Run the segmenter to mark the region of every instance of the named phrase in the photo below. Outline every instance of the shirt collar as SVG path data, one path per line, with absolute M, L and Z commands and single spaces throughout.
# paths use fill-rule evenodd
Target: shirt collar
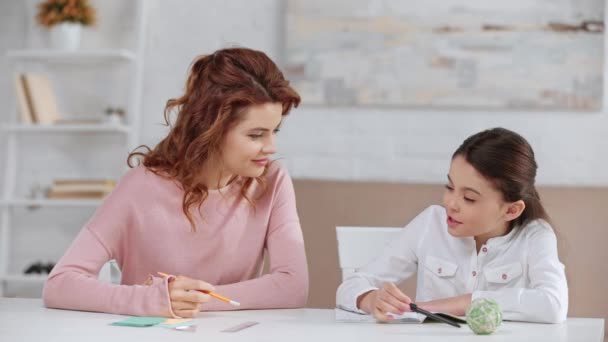
M 497 246 L 502 245 L 509 242 L 514 239 L 517 235 L 517 234 L 521 229 L 521 227 L 517 226 L 515 226 L 505 235 L 500 236 L 491 238 L 487 240 L 486 245 L 489 246 Z

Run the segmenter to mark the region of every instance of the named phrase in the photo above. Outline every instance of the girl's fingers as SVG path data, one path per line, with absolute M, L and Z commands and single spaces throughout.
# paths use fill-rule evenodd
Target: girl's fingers
M 383 312 L 377 308 L 374 308 L 373 313 L 374 318 L 379 321 L 383 322 L 387 322 L 388 320 L 388 316 Z
M 412 302 L 410 298 L 406 295 L 393 283 L 385 283 L 383 287 L 384 290 L 393 297 L 397 299 L 399 301 L 405 304 L 409 307 L 409 304 Z
M 376 299 L 374 303 L 373 312 L 374 317 L 380 321 L 386 321 L 390 319 L 387 314 L 389 313 L 396 314 L 400 314 L 405 311 L 403 310 L 404 304 L 385 291 L 381 289 L 378 292 Z
M 382 287 L 378 292 L 378 299 L 383 302 L 385 302 L 395 307 L 396 309 L 395 313 L 399 313 L 403 312 L 410 311 L 409 304 L 410 303 L 406 301 L 410 298 L 402 294 L 395 292 L 395 289 L 391 288 L 391 285 L 394 286 L 394 284 L 387 284 Z M 397 291 L 401 291 L 397 289 Z M 401 299 L 407 300 L 405 301 Z
M 381 312 L 386 313 L 400 314 L 404 311 L 397 306 L 385 301 L 378 301 L 376 305 L 376 309 L 380 310 Z

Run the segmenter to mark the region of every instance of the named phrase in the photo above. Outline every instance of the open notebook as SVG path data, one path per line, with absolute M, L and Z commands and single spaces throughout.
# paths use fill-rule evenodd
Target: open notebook
M 336 308 L 335 311 L 335 317 L 336 321 L 341 322 L 373 323 L 377 322 L 373 316 L 365 314 L 361 314 Z M 413 312 L 407 312 L 400 315 L 393 314 L 393 319 L 387 322 L 390 323 L 423 323 L 427 318 L 427 316 Z M 449 314 L 434 312 L 438 315 L 448 319 L 456 323 L 467 323 L 464 319 Z

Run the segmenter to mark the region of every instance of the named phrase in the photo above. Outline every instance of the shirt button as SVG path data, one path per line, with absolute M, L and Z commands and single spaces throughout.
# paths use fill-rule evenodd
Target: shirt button
M 482 250 L 485 254 L 487 252 L 487 248 L 485 247 L 484 246 Z
M 505 280 L 508 278 L 506 274 L 502 274 L 502 279 Z
M 442 273 L 442 269 L 440 266 L 437 270 L 437 273 L 440 274 Z
M 477 273 L 475 272 L 477 271 L 472 271 L 472 276 L 475 277 Z

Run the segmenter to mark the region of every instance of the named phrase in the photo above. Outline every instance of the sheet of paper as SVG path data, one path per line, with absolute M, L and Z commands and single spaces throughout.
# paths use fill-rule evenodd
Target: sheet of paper
M 124 320 L 119 321 L 111 323 L 111 325 L 120 326 L 143 327 L 147 327 L 157 325 L 167 320 L 167 318 L 157 317 L 131 317 Z
M 373 323 L 377 322 L 375 318 L 371 315 L 361 314 L 340 309 L 336 308 L 335 311 L 335 317 L 336 321 L 341 322 L 352 322 L 369 323 Z M 425 320 L 425 316 L 412 312 L 407 312 L 401 315 L 392 314 L 393 318 L 387 323 L 421 323 Z
M 160 325 L 164 327 L 170 327 L 186 325 L 191 325 L 195 323 L 189 318 L 168 318 L 168 319 L 161 323 Z
M 171 318 L 173 319 L 168 319 L 163 322 L 159 324 L 159 327 L 172 328 L 178 328 L 185 327 L 193 325 L 195 325 L 196 322 L 191 319 L 175 319 Z

